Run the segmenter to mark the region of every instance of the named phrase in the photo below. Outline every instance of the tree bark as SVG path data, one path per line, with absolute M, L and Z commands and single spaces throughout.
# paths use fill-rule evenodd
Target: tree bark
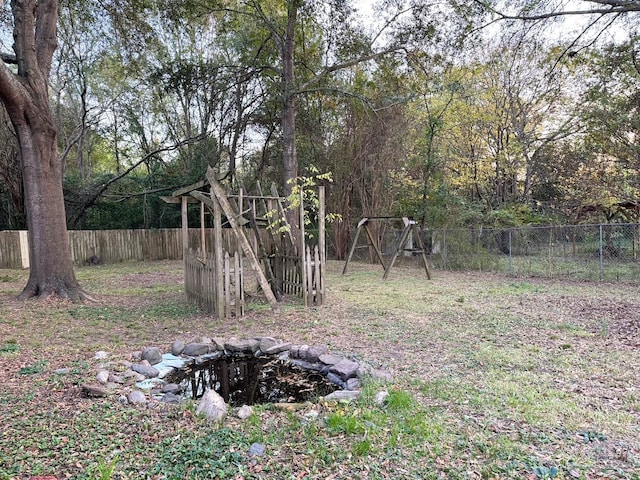
M 298 176 L 298 166 L 296 146 L 296 116 L 294 54 L 295 50 L 295 31 L 297 20 L 298 0 L 288 0 L 287 5 L 287 26 L 281 47 L 283 64 L 282 68 L 283 98 L 282 126 L 283 142 L 283 161 L 284 193 L 287 198 L 292 194 L 293 182 Z M 294 241 L 296 245 L 300 234 L 299 215 L 297 209 L 289 208 L 286 213 L 287 220 L 291 228 Z
M 13 73 L 5 64 L 0 64 L 0 99 L 4 104 L 17 136 L 20 149 L 20 163 L 23 179 L 29 243 L 30 274 L 28 282 L 19 298 L 58 296 L 76 301 L 82 297 L 82 292 L 74 274 L 67 231 L 62 182 L 62 163 L 57 150 L 57 133 L 49 102 L 48 78 L 53 54 L 57 46 L 56 37 L 56 26 L 58 15 L 58 0 L 13 0 L 11 4 L 14 21 L 14 47 L 18 68 L 17 73 Z

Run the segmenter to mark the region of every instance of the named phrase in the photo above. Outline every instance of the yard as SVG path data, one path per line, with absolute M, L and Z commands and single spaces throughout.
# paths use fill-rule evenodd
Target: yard
M 485 478 L 640 479 L 640 298 L 637 285 L 519 278 L 486 274 L 436 271 L 429 282 L 420 269 L 407 266 L 396 267 L 383 283 L 381 267 L 353 263 L 349 275 L 341 276 L 342 263 L 329 262 L 327 305 L 307 310 L 290 300 L 276 318 L 266 304 L 252 304 L 244 318 L 221 322 L 184 303 L 182 262 L 154 262 L 85 267 L 76 271 L 82 286 L 97 298 L 97 303 L 77 305 L 56 301 L 19 303 L 14 299 L 26 282 L 27 271 L 0 269 L 0 479 L 21 479 L 47 475 L 55 478 L 172 479 L 476 479 Z M 89 399 L 81 395 L 80 383 L 94 378 L 100 361 L 93 358 L 97 351 L 107 351 L 111 360 L 124 359 L 147 345 L 167 348 L 176 338 L 187 341 L 198 335 L 241 338 L 268 335 L 297 343 L 327 345 L 332 352 L 343 352 L 391 375 L 391 380 L 366 380 L 360 401 L 349 404 L 317 403 L 289 412 L 268 405 L 256 406 L 256 415 L 243 422 L 230 414 L 222 428 L 214 429 L 195 414 L 195 403 L 138 408 L 119 404 L 117 398 Z M 249 457 L 247 453 L 254 441 L 266 446 L 263 457 Z M 383 388 L 391 394 L 382 408 L 372 400 Z

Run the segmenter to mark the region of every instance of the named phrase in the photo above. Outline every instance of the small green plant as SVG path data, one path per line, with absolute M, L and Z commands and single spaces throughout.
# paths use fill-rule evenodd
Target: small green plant
M 19 375 L 31 375 L 38 374 L 44 372 L 47 365 L 47 361 L 41 360 L 34 364 L 29 366 L 22 367 L 19 371 Z
M 365 456 L 369 454 L 372 448 L 371 441 L 366 438 L 362 440 L 355 443 L 352 449 L 353 456 Z
M 536 478 L 543 479 L 552 479 L 557 477 L 558 471 L 557 467 L 536 466 L 532 468 L 533 472 L 536 476 Z
M 608 438 L 603 434 L 599 432 L 595 432 L 589 430 L 579 431 L 579 435 L 583 438 L 584 442 L 584 443 L 588 443 L 596 441 L 604 441 Z
M 403 391 L 397 390 L 391 390 L 387 399 L 387 408 L 396 412 L 409 410 L 413 407 L 415 402 L 412 396 L 408 393 Z
M 88 470 L 91 480 L 111 480 L 116 469 L 119 460 L 117 454 L 108 462 L 101 458 L 98 463 L 89 468 Z
M 9 340 L 4 344 L 0 346 L 0 354 L 4 354 L 13 353 L 17 352 L 19 350 L 19 346 L 17 342 L 14 340 Z
M 327 419 L 327 427 L 331 432 L 338 433 L 344 433 L 348 435 L 359 433 L 363 433 L 364 430 L 359 420 L 356 416 L 344 411 L 340 410 L 332 413 Z

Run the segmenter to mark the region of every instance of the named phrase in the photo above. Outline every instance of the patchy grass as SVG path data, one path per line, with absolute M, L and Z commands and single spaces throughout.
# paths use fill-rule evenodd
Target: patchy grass
M 152 262 L 79 268 L 77 275 L 83 286 L 97 297 L 97 303 L 77 305 L 54 300 L 18 302 L 14 299 L 26 282 L 26 272 L 0 269 L 0 479 L 25 479 L 38 475 L 80 479 L 227 479 L 442 479 L 546 479 L 640 479 L 640 302 L 636 285 L 570 282 L 436 271 L 429 282 L 421 270 L 406 265 L 395 268 L 383 283 L 381 267 L 353 264 L 349 275 L 341 276 L 342 263 L 329 263 L 327 306 L 305 309 L 290 300 L 276 317 L 262 304 L 252 307 L 244 318 L 225 322 L 209 316 L 184 302 L 180 262 Z M 106 350 L 112 359 L 127 359 L 131 352 L 150 345 L 166 347 L 175 339 L 189 340 L 198 335 L 229 337 L 274 335 L 293 342 L 326 345 L 334 352 L 344 352 L 394 376 L 387 383 L 366 379 L 360 401 L 349 404 L 320 403 L 287 413 L 267 405 L 255 407 L 256 414 L 245 422 L 230 416 L 222 428 L 215 429 L 194 414 L 194 404 L 131 409 L 113 399 L 93 400 L 80 397 L 80 383 L 93 379 L 100 363 L 92 358 L 97 350 Z M 257 441 L 266 447 L 264 456 L 248 458 L 249 446 Z M 374 404 L 375 394 L 385 388 L 390 394 L 384 407 Z

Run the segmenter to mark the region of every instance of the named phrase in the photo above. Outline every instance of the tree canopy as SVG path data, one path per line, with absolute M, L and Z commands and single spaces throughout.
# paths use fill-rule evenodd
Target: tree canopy
M 344 223 L 334 225 L 334 248 L 343 255 L 353 223 L 365 215 L 409 215 L 427 227 L 456 226 L 477 223 L 504 225 L 574 221 L 633 221 L 633 210 L 616 208 L 623 204 L 638 204 L 638 80 L 640 76 L 637 23 L 640 1 L 584 0 L 573 3 L 518 1 L 376 2 L 368 19 L 349 0 L 220 0 L 165 2 L 100 2 L 77 0 L 60 5 L 54 44 L 48 47 L 50 59 L 36 47 L 36 55 L 51 94 L 45 100 L 55 129 L 68 228 L 135 228 L 174 227 L 179 223 L 178 213 L 158 197 L 202 178 L 209 165 L 229 182 L 249 186 L 274 180 L 287 192 L 297 177 L 331 171 L 334 181 L 329 187 L 329 210 L 341 215 Z M 2 228 L 25 228 L 27 221 L 18 141 L 8 86 L 12 77 L 25 69 L 28 48 L 18 47 L 7 34 L 24 29 L 14 14 L 23 1 L 2 4 L 2 94 L 9 115 L 3 121 L 0 186 Z M 557 23 L 567 17 L 582 17 L 581 23 Z M 40 10 L 58 3 L 37 1 Z

